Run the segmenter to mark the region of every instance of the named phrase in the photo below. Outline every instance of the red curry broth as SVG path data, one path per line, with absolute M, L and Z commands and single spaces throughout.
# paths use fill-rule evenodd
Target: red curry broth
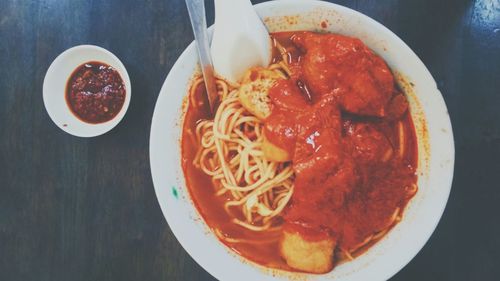
M 334 237 L 341 249 L 348 250 L 355 248 L 370 235 L 391 227 L 394 211 L 399 208 L 401 213 L 413 194 L 408 191 L 416 183 L 417 147 L 415 131 L 405 98 L 397 88 L 392 74 L 383 60 L 372 52 L 358 39 L 337 35 L 320 35 L 308 32 L 284 32 L 271 34 L 286 50 L 286 58 L 292 72 L 290 79 L 280 81 L 271 89 L 272 113 L 265 123 L 266 136 L 270 141 L 291 153 L 296 177 L 294 195 L 284 214 L 285 225 L 294 229 L 310 239 L 320 239 L 326 235 Z M 220 231 L 229 237 L 262 241 L 272 238 L 269 234 L 249 231 L 231 222 L 232 217 L 226 213 L 223 207 L 226 197 L 217 197 L 210 178 L 191 164 L 199 144 L 184 134 L 189 130 L 195 131 L 197 120 L 209 118 L 203 96 L 204 87 L 200 85 L 196 92 L 195 100 L 202 101 L 199 105 L 189 105 L 184 122 L 182 145 L 183 167 L 188 187 L 197 208 L 209 226 Z M 256 244 L 235 244 L 225 243 L 244 257 L 267 266 L 289 269 L 280 257 L 277 242 Z M 398 134 L 398 124 L 402 124 L 406 139 L 403 147 L 399 147 Z M 281 60 L 281 53 L 275 47 L 273 62 Z M 316 63 L 318 56 L 330 55 L 326 62 Z M 324 79 L 320 74 L 333 76 L 337 78 Z M 360 100 L 359 96 L 370 96 L 366 101 Z M 405 150 L 402 157 L 398 156 L 401 149 Z

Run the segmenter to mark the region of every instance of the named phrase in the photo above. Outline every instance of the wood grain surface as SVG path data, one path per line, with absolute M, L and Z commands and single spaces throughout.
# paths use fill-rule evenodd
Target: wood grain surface
M 182 51 L 193 39 L 186 8 L 183 0 L 110 0 L 104 1 L 82 0 L 0 0 L 0 280 L 24 281 L 113 280 L 213 280 L 211 276 L 198 265 L 180 246 L 163 217 L 156 199 L 150 174 L 148 153 L 150 124 L 155 102 L 166 75 Z M 400 36 L 421 58 L 436 80 L 448 106 L 455 134 L 456 150 L 456 166 L 452 192 L 444 215 L 432 237 L 419 254 L 391 280 L 498 280 L 500 273 L 500 226 L 498 218 L 500 211 L 500 2 L 496 0 L 405 0 L 365 0 L 349 1 L 334 1 L 359 11 L 380 22 Z M 42 100 L 42 85 L 45 72 L 54 58 L 66 49 L 79 44 L 95 44 L 110 50 L 122 60 L 131 78 L 133 95 L 127 115 L 117 127 L 107 134 L 91 139 L 77 138 L 63 132 L 53 124 L 44 108 Z M 209 23 L 213 22 L 213 1 L 206 1 Z

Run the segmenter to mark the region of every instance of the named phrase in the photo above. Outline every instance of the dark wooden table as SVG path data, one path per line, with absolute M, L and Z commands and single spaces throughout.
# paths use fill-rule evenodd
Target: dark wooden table
M 148 145 L 150 124 L 155 102 L 162 84 L 173 63 L 193 38 L 184 0 L 143 1 L 125 0 L 91 1 L 84 0 L 38 1 L 0 0 L 0 280 L 86 280 L 208 280 L 213 279 L 181 247 L 165 222 L 155 196 L 149 168 Z M 453 187 L 445 213 L 432 237 L 420 253 L 392 280 L 498 280 L 500 273 L 500 33 L 500 4 L 499 0 L 455 1 L 416 0 L 408 1 L 347 0 L 336 2 L 364 13 L 385 25 L 403 39 L 420 57 L 433 75 L 446 100 L 454 128 L 456 148 L 456 163 Z M 113 131 L 99 137 L 88 139 L 74 137 L 63 132 L 54 125 L 45 110 L 42 100 L 42 84 L 45 73 L 52 60 L 65 49 L 80 44 L 94 44 L 109 49 L 121 59 L 128 70 L 132 83 L 133 97 L 127 115 Z M 207 1 L 208 21 L 213 23 L 213 2 Z

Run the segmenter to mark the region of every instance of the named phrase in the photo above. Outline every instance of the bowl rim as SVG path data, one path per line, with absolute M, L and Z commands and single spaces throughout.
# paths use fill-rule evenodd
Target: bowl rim
M 158 118 L 159 113 L 157 111 L 161 102 L 162 93 L 166 92 L 168 86 L 172 81 L 172 73 L 176 73 L 182 70 L 184 61 L 193 53 L 195 46 L 194 40 L 181 54 L 170 71 L 161 89 L 160 94 L 156 103 L 152 121 L 150 139 L 150 159 L 151 171 L 156 195 L 162 211 L 165 218 L 172 231 L 182 246 L 195 261 L 214 277 L 222 279 L 232 277 L 220 268 L 214 268 L 206 257 L 201 257 L 202 253 L 197 249 L 193 248 L 187 238 L 179 230 L 178 224 L 179 220 L 173 218 L 173 214 L 167 210 L 169 208 L 161 197 L 160 182 L 156 175 L 160 172 L 154 164 L 156 160 L 153 149 L 156 144 L 156 131 L 158 123 L 154 121 Z M 447 169 L 447 173 L 444 177 L 443 181 L 442 191 L 437 199 L 438 205 L 431 218 L 426 230 L 421 233 L 416 245 L 412 245 L 411 250 L 399 259 L 397 264 L 388 265 L 380 272 L 374 275 L 369 276 L 375 280 L 381 280 L 388 279 L 408 264 L 418 253 L 428 240 L 436 228 L 446 206 L 451 189 L 453 177 L 455 154 L 452 128 L 451 122 L 447 114 L 441 124 L 448 130 L 447 142 L 450 164 Z M 355 10 L 336 4 L 314 0 L 283 0 L 279 1 L 270 1 L 254 5 L 257 11 L 267 9 L 273 8 L 277 6 L 291 4 L 298 4 L 314 6 L 322 6 L 350 14 L 353 14 L 366 20 L 375 28 L 382 29 L 397 41 L 399 45 L 412 55 L 412 58 L 418 66 L 422 69 L 428 81 L 432 81 L 433 85 L 428 85 L 435 88 L 432 94 L 439 106 L 446 109 L 446 105 L 442 96 L 431 74 L 420 59 L 397 35 L 381 24 L 369 17 Z M 329 273 L 319 276 L 328 276 L 336 271 L 334 270 Z M 189 204 L 192 204 L 192 199 L 188 198 Z M 306 278 L 312 277 L 308 274 L 305 274 Z M 304 275 L 299 272 L 298 275 Z
M 62 130 L 74 136 L 87 138 L 101 135 L 107 133 L 120 123 L 127 111 L 131 100 L 132 91 L 130 78 L 124 65 L 118 57 L 108 50 L 99 46 L 86 44 L 71 47 L 59 54 L 53 61 L 46 72 L 43 83 L 43 98 L 44 106 L 53 123 Z M 120 75 L 125 86 L 125 99 L 121 109 L 113 118 L 107 121 L 99 123 L 89 123 L 82 120 L 73 113 L 66 102 L 66 92 L 59 96 L 54 95 L 53 85 L 64 83 L 64 90 L 71 73 L 67 76 L 61 77 L 58 69 L 65 65 L 67 61 L 72 59 L 79 62 L 71 65 L 76 65 L 73 70 L 85 63 L 92 61 L 102 61 L 98 59 L 93 60 L 84 58 L 92 52 L 98 53 L 106 59 L 105 63 L 113 67 Z M 78 123 L 78 126 L 67 126 L 69 120 L 61 117 L 56 111 L 60 111 L 71 112 L 70 122 Z M 61 108 L 61 105 L 57 105 L 60 98 L 64 99 L 65 109 Z

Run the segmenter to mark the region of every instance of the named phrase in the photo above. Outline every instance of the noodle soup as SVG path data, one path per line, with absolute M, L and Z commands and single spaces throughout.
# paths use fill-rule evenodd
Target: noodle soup
M 250 68 L 237 85 L 231 85 L 220 78 L 217 82 L 220 104 L 214 117 L 210 116 L 202 78 L 196 78 L 189 91 L 189 102 L 184 124 L 182 140 L 183 167 L 188 189 L 200 213 L 219 239 L 239 254 L 264 266 L 294 271 L 321 273 L 330 271 L 335 264 L 352 259 L 380 239 L 402 218 L 405 206 L 417 191 L 417 147 L 416 136 L 407 100 L 384 61 L 363 44 L 359 39 L 340 35 L 298 31 L 271 34 L 274 44 L 272 63 L 268 68 Z
M 417 184 L 418 190 L 405 207 L 401 205 L 404 216 L 385 234 L 375 234 L 366 246 L 369 250 L 360 249 L 354 253 L 352 261 L 339 263 L 348 259 L 335 252 L 335 268 L 330 272 L 318 275 L 291 268 L 283 259 L 279 245 L 275 237 L 263 231 L 260 236 L 253 233 L 249 238 L 263 241 L 262 245 L 246 246 L 248 251 L 235 249 L 234 244 L 241 241 L 229 240 L 246 238 L 234 235 L 241 232 L 241 228 L 236 229 L 238 233 L 219 231 L 205 214 L 212 211 L 228 224 L 227 229 L 236 225 L 232 220 L 236 215 L 227 215 L 222 197 L 216 195 L 218 188 L 212 184 L 210 176 L 193 165 L 193 169 L 182 169 L 191 163 L 185 159 L 195 159 L 198 145 L 193 146 L 191 152 L 185 151 L 181 152 L 183 128 L 189 121 L 190 115 L 195 120 L 209 118 L 187 114 L 188 95 L 193 84 L 193 75 L 196 71 L 197 55 L 194 43 L 185 50 L 171 70 L 161 90 L 154 112 L 150 140 L 150 157 L 153 180 L 160 207 L 172 231 L 183 247 L 197 263 L 219 280 L 357 280 L 387 280 L 413 258 L 431 235 L 444 209 L 450 189 L 454 163 L 453 136 L 445 105 L 432 77 L 417 56 L 395 35 L 378 23 L 359 13 L 335 4 L 310 0 L 298 1 L 273 1 L 256 5 L 256 10 L 272 33 L 276 32 L 300 30 L 329 32 L 358 38 L 385 61 L 394 75 L 400 90 L 405 93 L 408 102 L 417 143 L 416 160 Z M 204 204 L 190 192 L 189 185 L 198 182 L 205 187 L 196 190 L 214 204 Z M 264 250 L 253 257 L 241 251 L 251 252 L 256 246 Z M 396 220 L 400 217 L 395 211 L 391 218 Z M 196 134 L 192 134 L 192 142 L 196 145 Z M 240 221 L 246 219 L 244 214 L 239 214 Z M 402 119 L 405 129 L 410 124 Z M 328 240 L 324 247 L 333 247 Z M 278 260 L 278 264 L 269 263 L 270 260 Z M 294 173 L 294 184 L 298 175 Z M 407 190 L 410 195 L 413 187 Z M 222 241 L 221 236 L 230 242 Z

